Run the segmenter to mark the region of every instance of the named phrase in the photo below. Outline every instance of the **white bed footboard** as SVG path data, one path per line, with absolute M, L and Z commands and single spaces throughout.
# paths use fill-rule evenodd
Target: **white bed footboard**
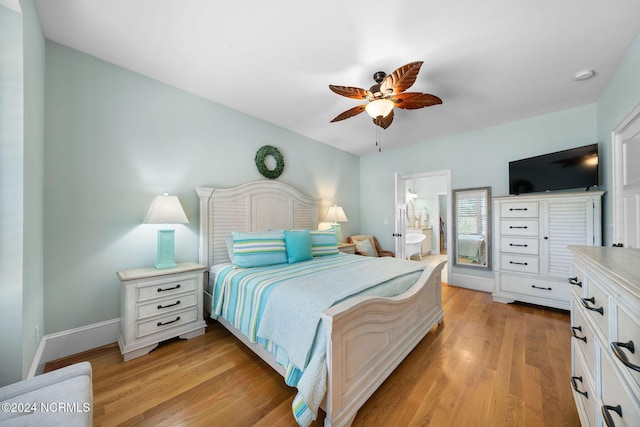
M 444 314 L 441 302 L 441 271 L 447 261 L 444 261 L 428 265 L 415 285 L 402 295 L 391 298 L 369 297 L 356 297 L 335 306 L 321 314 L 327 336 L 328 385 L 326 400 L 326 411 L 325 426 L 347 426 L 352 423 L 359 409 L 392 372 L 431 329 L 435 325 L 442 322 Z

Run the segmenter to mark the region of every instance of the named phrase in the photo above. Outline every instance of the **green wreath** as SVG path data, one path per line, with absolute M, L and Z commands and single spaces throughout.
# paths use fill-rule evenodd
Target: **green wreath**
M 284 158 L 278 149 L 270 145 L 263 145 L 257 152 L 255 158 L 255 162 L 259 172 L 265 177 L 269 179 L 276 179 L 282 174 L 285 165 Z M 272 170 L 268 169 L 265 163 L 265 158 L 270 155 L 276 160 L 276 167 Z

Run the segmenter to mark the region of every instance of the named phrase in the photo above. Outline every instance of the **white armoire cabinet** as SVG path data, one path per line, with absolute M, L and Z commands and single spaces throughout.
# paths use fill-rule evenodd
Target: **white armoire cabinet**
M 601 199 L 604 191 L 587 191 L 577 193 L 568 192 L 498 197 L 493 198 L 494 264 L 495 279 L 493 297 L 494 301 L 505 303 L 519 301 L 568 310 L 571 306 L 571 290 L 567 280 L 572 268 L 572 255 L 567 245 L 601 246 Z

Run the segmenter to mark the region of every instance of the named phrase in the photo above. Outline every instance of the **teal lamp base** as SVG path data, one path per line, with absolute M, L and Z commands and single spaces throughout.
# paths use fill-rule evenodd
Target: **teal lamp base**
M 336 238 L 336 242 L 339 244 L 341 241 L 341 235 L 340 228 L 341 230 L 341 225 L 337 223 L 333 223 L 335 224 L 331 224 L 331 228 L 334 229 L 335 234 Z
M 176 263 L 174 261 L 174 230 L 162 229 L 164 230 L 158 230 L 157 261 L 155 265 L 156 268 L 161 269 L 176 267 Z

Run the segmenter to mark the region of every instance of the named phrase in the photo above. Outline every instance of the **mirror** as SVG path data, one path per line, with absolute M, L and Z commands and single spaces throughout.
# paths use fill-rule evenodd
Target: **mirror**
M 454 215 L 453 228 L 453 258 L 455 266 L 491 269 L 491 186 L 465 189 L 453 190 L 453 211 Z

